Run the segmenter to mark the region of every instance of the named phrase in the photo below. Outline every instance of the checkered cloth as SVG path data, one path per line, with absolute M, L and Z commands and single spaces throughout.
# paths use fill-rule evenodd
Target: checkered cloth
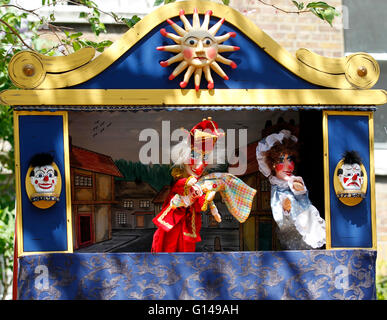
M 246 221 L 250 213 L 253 199 L 257 191 L 246 184 L 242 180 L 231 174 L 227 173 L 211 173 L 199 179 L 197 183 L 201 188 L 204 194 L 211 191 L 219 192 L 225 203 L 230 213 L 241 223 Z M 182 196 L 177 194 L 171 199 L 170 204 L 171 208 L 182 207 L 187 207 L 192 204 L 188 194 L 187 196 Z
M 200 178 L 197 184 L 202 187 L 203 192 L 212 191 L 210 190 L 218 191 L 223 199 L 230 213 L 241 223 L 246 221 L 250 213 L 253 199 L 257 191 L 246 184 L 242 180 L 231 174 L 227 173 L 212 173 Z

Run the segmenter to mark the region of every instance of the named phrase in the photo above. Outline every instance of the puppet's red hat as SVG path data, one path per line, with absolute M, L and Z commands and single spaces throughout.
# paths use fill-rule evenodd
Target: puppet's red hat
M 211 117 L 205 118 L 200 122 L 193 127 L 190 131 L 191 141 L 191 146 L 195 151 L 203 153 L 208 153 L 212 151 L 216 142 L 219 137 L 224 135 L 224 133 L 219 131 L 218 123 L 214 122 Z

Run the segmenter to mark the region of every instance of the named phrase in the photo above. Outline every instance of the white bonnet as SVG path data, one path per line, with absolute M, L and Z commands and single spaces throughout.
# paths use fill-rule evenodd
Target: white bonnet
M 266 151 L 270 150 L 277 141 L 282 142 L 284 138 L 290 138 L 295 142 L 297 142 L 297 138 L 293 135 L 290 134 L 292 133 L 288 130 L 282 130 L 278 133 L 275 133 L 268 136 L 260 141 L 257 146 L 256 151 L 256 156 L 260 172 L 266 177 L 270 176 L 271 174 L 271 169 L 267 166 L 266 162 L 265 155 L 264 155 Z

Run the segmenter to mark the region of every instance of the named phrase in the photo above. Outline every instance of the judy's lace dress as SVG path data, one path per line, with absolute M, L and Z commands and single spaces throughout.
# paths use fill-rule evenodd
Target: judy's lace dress
M 308 197 L 308 192 L 303 182 L 301 177 L 292 177 L 287 181 L 279 179 L 272 175 L 269 179 L 271 184 L 271 203 L 272 213 L 278 227 L 278 236 L 282 249 L 289 250 L 297 250 L 314 249 L 322 247 L 326 242 L 325 222 L 320 216 L 318 210 L 313 206 Z M 293 184 L 295 180 L 301 181 L 303 186 L 303 190 L 298 191 L 293 188 Z M 290 212 L 283 209 L 283 202 L 287 197 L 290 200 L 291 206 Z

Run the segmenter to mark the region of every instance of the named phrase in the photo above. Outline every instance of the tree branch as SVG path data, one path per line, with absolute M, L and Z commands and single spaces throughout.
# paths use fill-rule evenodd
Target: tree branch
M 121 21 L 114 15 L 108 12 L 104 11 L 99 8 L 95 6 L 88 6 L 83 3 L 76 2 L 69 0 L 67 2 L 78 6 L 85 7 L 91 9 L 95 9 L 101 13 L 102 13 L 111 17 L 116 21 L 114 22 L 121 24 L 125 24 L 125 23 Z
M 282 13 L 294 14 L 309 13 L 312 11 L 308 10 L 304 10 L 292 11 L 283 9 L 273 4 L 268 3 L 262 0 L 256 0 L 259 2 L 267 6 L 270 6 L 274 8 L 279 11 L 284 12 Z
M 34 9 L 28 10 L 30 9 L 26 9 L 17 5 L 11 4 L 3 4 L 5 5 L 1 5 L 0 8 L 5 7 L 12 7 L 18 9 L 18 10 L 33 14 L 34 15 L 40 19 L 41 18 L 35 11 L 41 8 Z
M 54 29 L 54 26 L 50 24 L 48 24 L 49 27 L 52 33 L 55 35 L 59 42 L 59 44 L 63 44 L 68 54 L 71 54 L 70 50 L 67 48 L 67 44 L 62 42 L 62 41 L 58 35 L 53 29 Z
M 36 51 L 33 48 L 28 45 L 16 30 L 6 22 L 2 19 L 0 17 L 0 23 L 1 23 L 8 27 L 11 32 L 18 37 L 18 38 L 22 43 L 22 44 L 28 48 L 33 51 Z

